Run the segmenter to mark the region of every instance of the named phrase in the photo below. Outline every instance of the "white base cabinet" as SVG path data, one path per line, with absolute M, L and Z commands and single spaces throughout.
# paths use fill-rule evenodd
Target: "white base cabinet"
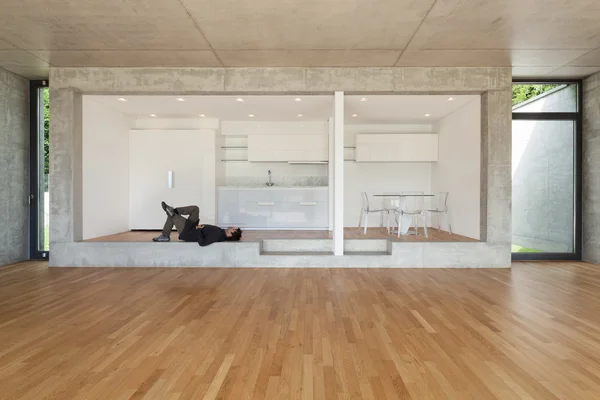
M 218 225 L 223 226 L 238 226 L 244 229 L 328 229 L 328 191 L 327 187 L 255 188 L 219 187 L 218 192 Z

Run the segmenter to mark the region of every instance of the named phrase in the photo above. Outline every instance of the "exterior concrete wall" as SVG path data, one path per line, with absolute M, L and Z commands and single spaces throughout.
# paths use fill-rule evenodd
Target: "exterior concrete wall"
M 511 70 L 507 68 L 241 68 L 237 69 L 115 68 L 59 68 L 51 70 L 51 129 L 53 133 L 51 171 L 51 239 L 50 264 L 54 266 L 92 265 L 121 266 L 147 265 L 174 266 L 198 265 L 231 266 L 435 266 L 510 267 L 511 208 Z M 81 162 L 78 158 L 81 145 L 81 94 L 242 94 L 287 93 L 332 94 L 335 90 L 364 93 L 426 94 L 453 93 L 458 94 L 471 93 L 482 94 L 482 180 L 481 203 L 484 243 L 453 243 L 393 244 L 391 254 L 371 256 L 348 255 L 343 257 L 315 256 L 300 257 L 260 255 L 258 242 L 215 245 L 201 249 L 195 244 L 171 243 L 165 247 L 150 243 L 135 243 L 115 244 L 81 242 L 81 220 L 76 208 L 81 199 Z
M 0 266 L 28 259 L 29 208 L 28 204 L 29 182 L 29 81 L 0 68 Z
M 514 244 L 547 252 L 574 252 L 574 234 L 573 230 L 574 216 L 574 125 L 571 121 L 518 121 L 513 121 L 513 165 L 512 169 L 513 189 L 512 231 Z M 523 106 L 513 108 L 519 112 L 558 112 L 575 111 L 577 102 L 577 85 L 571 85 L 531 100 Z
M 583 82 L 583 188 L 583 208 L 582 212 L 583 230 L 582 236 L 583 240 L 583 260 L 595 263 L 600 263 L 600 74 L 596 74 Z

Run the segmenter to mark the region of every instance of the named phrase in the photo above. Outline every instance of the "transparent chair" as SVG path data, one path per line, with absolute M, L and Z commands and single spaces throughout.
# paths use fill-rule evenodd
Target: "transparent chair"
M 449 192 L 437 192 L 433 198 L 431 204 L 431 208 L 426 210 L 427 217 L 432 214 L 437 215 L 437 229 L 440 230 L 440 216 L 444 215 L 448 229 L 448 233 L 452 234 L 450 216 L 448 212 L 448 202 Z
M 365 235 L 367 232 L 368 222 L 368 218 L 369 214 L 376 213 L 380 213 L 389 214 L 389 210 L 385 209 L 371 209 L 369 205 L 369 201 L 368 196 L 366 192 L 361 192 L 361 199 L 362 203 L 360 216 L 358 228 L 363 227 Z M 387 228 L 389 233 L 389 218 L 387 218 L 388 222 Z
M 419 223 L 421 222 L 426 238 L 428 238 L 427 223 L 427 215 L 424 208 L 424 192 L 420 191 L 406 191 L 400 193 L 400 207 L 394 211 L 396 221 L 398 228 L 398 238 L 404 232 L 408 234 L 418 235 Z M 406 223 L 409 223 L 408 229 L 403 229 Z M 410 233 L 410 226 L 414 226 L 414 231 Z

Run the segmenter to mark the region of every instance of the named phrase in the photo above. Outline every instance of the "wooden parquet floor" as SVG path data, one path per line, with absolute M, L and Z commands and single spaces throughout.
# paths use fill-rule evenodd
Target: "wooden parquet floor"
M 600 399 L 600 266 L 582 263 L 516 263 L 511 270 L 411 269 L 279 269 L 49 268 L 43 262 L 29 262 L 0 268 L 0 399 L 45 399 L 147 399 L 176 400 L 193 399 L 435 399 L 571 399 Z

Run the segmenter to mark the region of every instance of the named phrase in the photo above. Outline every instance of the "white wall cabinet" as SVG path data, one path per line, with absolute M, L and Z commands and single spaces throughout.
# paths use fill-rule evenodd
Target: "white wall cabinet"
M 243 229 L 328 229 L 328 187 L 302 188 L 251 188 L 219 187 L 218 192 L 218 225 L 223 226 L 239 226 Z
M 130 229 L 161 229 L 165 220 L 165 214 L 160 205 L 161 200 L 174 206 L 199 205 L 201 212 L 201 219 L 208 223 L 214 221 L 215 209 L 215 134 L 213 130 L 201 129 L 203 130 L 130 130 L 129 135 L 129 169 Z M 169 171 L 172 171 L 172 186 L 169 185 Z
M 328 148 L 328 135 L 322 134 L 303 134 L 291 135 L 287 134 L 273 135 L 254 134 L 248 136 L 248 161 L 255 162 L 315 162 L 326 161 L 329 159 Z
M 438 160 L 438 134 L 356 134 L 356 162 L 434 162 Z

